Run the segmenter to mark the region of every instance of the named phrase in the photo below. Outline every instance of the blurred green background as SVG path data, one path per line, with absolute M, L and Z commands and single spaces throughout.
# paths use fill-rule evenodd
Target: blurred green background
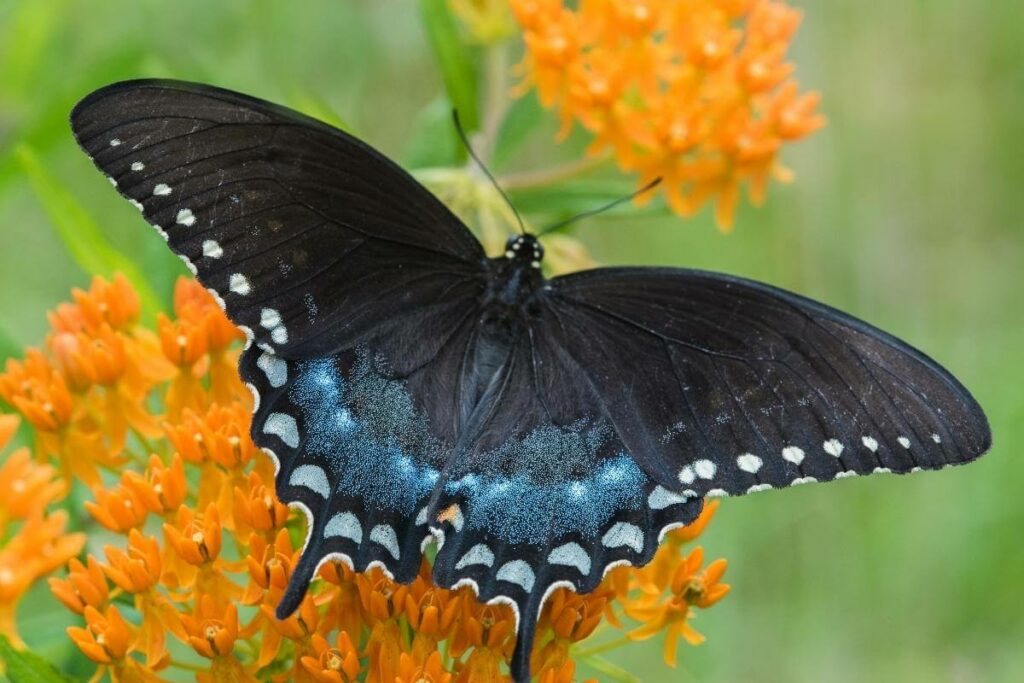
M 902 478 L 881 476 L 725 501 L 703 542 L 711 557 L 727 556 L 733 594 L 693 624 L 709 637 L 705 646 L 684 649 L 675 673 L 662 666 L 659 642 L 632 645 L 610 657 L 645 681 L 1024 681 L 1024 474 L 1014 444 L 1024 443 L 1024 323 L 1024 233 L 1020 221 L 1024 168 L 1024 6 L 1017 2 L 977 3 L 968 0 L 834 1 L 810 4 L 792 52 L 803 87 L 821 90 L 829 126 L 783 156 L 798 175 L 795 185 L 772 187 L 766 208 L 742 208 L 733 235 L 716 232 L 708 211 L 688 222 L 654 210 L 640 216 L 621 211 L 582 223 L 575 232 L 602 262 L 691 266 L 737 273 L 787 287 L 857 314 L 922 348 L 956 373 L 989 411 L 996 445 L 990 455 L 967 468 Z M 89 280 L 60 239 L 54 225 L 78 226 L 77 203 L 112 244 L 131 258 L 164 301 L 182 268 L 132 208 L 117 196 L 74 144 L 65 120 L 75 101 L 94 87 L 129 77 L 166 76 L 211 82 L 332 117 L 395 158 L 424 163 L 450 139 L 436 134 L 442 84 L 415 2 L 273 2 L 0 0 L 0 358 L 16 355 L 45 334 L 45 312 Z M 37 590 L 21 611 L 25 639 L 58 660 L 68 656 L 63 612 L 50 611 L 45 591 Z M 496 171 L 522 170 L 577 156 L 579 139 L 552 151 L 555 122 L 543 115 L 522 148 Z M 519 197 L 525 205 L 558 199 Z

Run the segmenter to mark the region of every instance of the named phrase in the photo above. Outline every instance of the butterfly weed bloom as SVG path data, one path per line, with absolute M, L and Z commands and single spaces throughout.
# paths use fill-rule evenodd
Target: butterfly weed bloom
M 659 177 L 669 205 L 679 215 L 689 216 L 714 199 L 717 224 L 725 231 L 732 226 L 741 188 L 745 185 L 754 204 L 763 203 L 769 179 L 790 180 L 792 173 L 778 161 L 783 144 L 804 138 L 825 123 L 817 112 L 818 94 L 800 92 L 785 54 L 800 22 L 800 13 L 782 2 L 770 0 L 586 0 L 570 7 L 559 0 L 510 0 L 523 34 L 527 53 L 522 64 L 525 85 L 533 85 L 543 105 L 557 110 L 564 136 L 576 124 L 592 134 L 591 155 L 611 154 L 623 170 L 637 174 L 640 187 Z
M 0 631 L 17 641 L 15 610 L 21 594 L 40 577 L 66 566 L 63 576 L 49 578 L 50 591 L 69 612 L 68 637 L 112 681 L 160 681 L 195 675 L 200 681 L 419 682 L 505 681 L 515 641 L 515 617 L 508 605 L 480 603 L 468 588 L 449 590 L 434 585 L 428 558 L 411 585 L 396 584 L 377 567 L 360 575 L 338 560 L 325 563 L 296 613 L 281 621 L 274 613 L 298 559 L 306 519 L 285 507 L 275 495 L 273 464 L 248 439 L 252 398 L 234 371 L 241 338 L 203 288 L 189 279 L 177 282 L 172 315 L 158 317 L 155 331 L 140 323 L 138 299 L 126 280 L 117 276 L 110 282 L 100 279 L 52 312 L 45 346 L 9 363 L 0 378 L 3 400 L 33 428 L 34 449 L 15 449 L 0 466 L 0 484 L 7 493 L 0 506 L 5 542 L 0 555 Z M 682 553 L 684 545 L 700 534 L 714 510 L 713 504 L 694 526 L 668 533 L 664 546 L 647 568 L 613 570 L 599 589 L 588 596 L 556 589 L 541 616 L 532 660 L 536 680 L 555 683 L 575 682 L 580 665 L 630 641 L 609 632 L 633 627 L 632 637 L 690 632 L 680 599 L 700 608 L 698 578 L 724 569 L 724 560 L 700 570 L 700 555 Z M 78 527 L 102 534 L 106 542 L 83 558 L 84 532 L 70 531 L 67 511 L 56 509 L 75 486 L 88 496 Z M 0 449 L 20 423 L 16 415 L 0 415 Z M 709 579 L 704 596 L 722 588 Z

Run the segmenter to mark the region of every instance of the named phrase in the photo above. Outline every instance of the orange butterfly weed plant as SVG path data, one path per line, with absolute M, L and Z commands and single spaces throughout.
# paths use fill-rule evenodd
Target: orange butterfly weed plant
M 714 199 L 716 222 L 723 231 L 732 228 L 741 188 L 745 186 L 754 205 L 763 203 L 770 178 L 788 182 L 793 174 L 778 160 L 783 144 L 802 139 L 824 125 L 817 92 L 801 93 L 785 55 L 801 20 L 801 13 L 782 2 L 767 0 L 583 0 L 570 6 L 560 0 L 509 0 L 525 39 L 521 93 L 534 86 L 542 105 L 556 110 L 562 122 L 562 138 L 577 124 L 593 136 L 588 153 L 597 160 L 610 155 L 624 171 L 637 174 L 639 188 L 659 178 L 669 206 L 679 215 L 690 216 Z M 461 9 L 465 19 L 486 27 L 477 15 Z M 460 1 L 455 6 L 496 3 Z M 649 192 L 637 201 L 650 200 Z

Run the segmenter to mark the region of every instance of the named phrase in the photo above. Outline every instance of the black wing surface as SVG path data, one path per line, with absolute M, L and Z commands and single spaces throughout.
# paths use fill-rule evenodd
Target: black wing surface
M 987 419 L 972 395 L 944 368 L 905 342 L 837 310 L 781 289 L 735 277 L 693 270 L 613 267 L 557 277 L 550 282 L 550 309 L 558 324 L 550 327 L 558 346 L 574 362 L 579 379 L 600 398 L 630 452 L 648 472 L 674 471 L 682 488 L 696 495 L 730 495 L 878 472 L 902 473 L 965 463 L 984 453 L 992 443 Z
M 477 240 L 448 209 L 400 167 L 358 139 L 304 115 L 258 99 L 206 85 L 159 80 L 116 83 L 90 94 L 76 106 L 70 118 L 75 138 L 121 194 L 137 206 L 204 285 L 219 296 L 233 322 L 249 330 L 257 343 L 290 358 L 323 356 L 370 341 L 382 349 L 394 344 L 406 351 L 409 339 L 392 331 L 423 318 L 449 315 L 479 292 L 484 254 Z M 404 359 L 413 366 L 418 358 Z

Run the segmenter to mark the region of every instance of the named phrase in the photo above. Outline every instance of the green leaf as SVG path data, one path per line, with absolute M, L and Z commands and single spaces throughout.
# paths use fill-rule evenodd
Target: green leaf
M 467 132 L 475 130 L 479 127 L 478 84 L 476 64 L 472 50 L 463 40 L 454 17 L 449 12 L 447 0 L 420 0 L 420 7 L 429 41 L 440 68 L 449 100 L 459 115 L 462 125 Z
M 151 288 L 135 261 L 127 257 L 108 242 L 97 224 L 93 221 L 85 210 L 48 170 L 31 148 L 26 145 L 19 145 L 15 151 L 19 163 L 25 172 L 36 195 L 50 219 L 52 226 L 74 260 L 86 273 L 110 276 L 119 271 L 129 279 L 141 298 L 144 307 L 151 312 L 162 309 L 159 298 Z
M 544 111 L 533 93 L 516 99 L 507 112 L 499 133 L 493 155 L 493 166 L 499 168 L 509 161 L 529 135 L 544 118 Z
M 417 117 L 412 135 L 402 155 L 403 165 L 407 168 L 415 169 L 457 166 L 463 159 L 465 151 L 455 132 L 452 116 L 452 105 L 446 96 L 440 95 L 424 107 Z
M 54 666 L 38 655 L 28 650 L 16 650 L 10 643 L 5 636 L 0 635 L 0 658 L 4 662 L 6 677 L 13 683 L 75 683 L 77 679 L 69 677 L 59 672 Z

